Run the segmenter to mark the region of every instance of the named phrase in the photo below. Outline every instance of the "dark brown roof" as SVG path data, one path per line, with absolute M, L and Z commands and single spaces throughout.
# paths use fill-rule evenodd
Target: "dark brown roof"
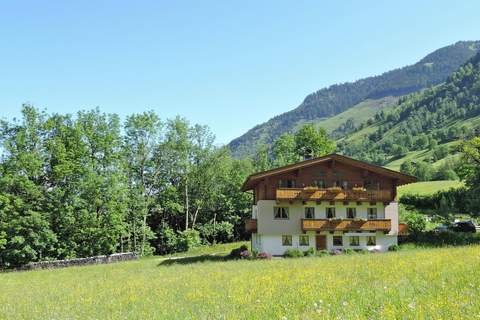
M 306 167 L 333 160 L 356 167 L 368 170 L 384 176 L 390 177 L 394 179 L 398 179 L 398 185 L 416 182 L 418 178 L 376 165 L 357 160 L 338 154 L 330 154 L 320 157 L 303 161 L 293 164 L 257 173 L 250 175 L 244 183 L 241 190 L 245 191 L 253 189 L 256 184 L 263 178 L 268 177 Z

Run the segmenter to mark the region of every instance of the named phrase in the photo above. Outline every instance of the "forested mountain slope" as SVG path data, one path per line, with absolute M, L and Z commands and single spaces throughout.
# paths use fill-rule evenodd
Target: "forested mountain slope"
M 436 50 L 415 64 L 390 71 L 378 76 L 371 77 L 348 83 L 336 84 L 318 91 L 307 96 L 301 105 L 295 109 L 275 117 L 264 123 L 253 128 L 240 137 L 230 142 L 229 146 L 235 156 L 240 156 L 252 154 L 260 143 L 271 143 L 282 133 L 295 130 L 302 123 L 319 121 L 339 114 L 367 100 L 374 101 L 388 97 L 396 97 L 408 94 L 441 83 L 455 70 L 478 52 L 480 45 L 480 41 L 464 41 Z M 379 108 L 389 104 L 379 103 Z
M 401 98 L 397 106 L 387 112 L 381 111 L 351 134 L 336 142 L 341 153 L 361 159 L 385 165 L 394 161 L 398 163 L 404 158 L 408 160 L 417 160 L 421 155 L 423 159 L 427 156 L 441 159 L 454 152 L 460 140 L 480 134 L 480 53 L 450 75 L 445 83 L 429 89 Z M 443 151 L 438 150 L 443 147 Z

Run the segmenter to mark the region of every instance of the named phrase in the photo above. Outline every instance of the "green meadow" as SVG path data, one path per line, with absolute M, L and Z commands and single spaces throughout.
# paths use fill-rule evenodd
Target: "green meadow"
M 223 261 L 220 254 L 206 255 L 210 250 L 200 252 L 204 256 L 177 260 L 155 257 L 129 262 L 52 270 L 4 273 L 0 275 L 0 319 L 463 319 L 480 317 L 480 276 L 480 246 L 431 249 L 414 249 L 378 254 L 359 254 L 291 259 Z

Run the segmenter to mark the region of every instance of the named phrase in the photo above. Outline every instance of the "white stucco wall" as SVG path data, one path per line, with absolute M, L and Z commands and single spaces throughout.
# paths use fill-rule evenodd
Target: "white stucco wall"
M 376 238 L 376 246 L 367 246 L 367 237 L 370 233 L 359 236 L 360 246 L 350 246 L 350 235 L 337 232 L 333 234 L 322 232 L 321 234 L 326 235 L 327 243 L 327 250 L 332 251 L 336 249 L 344 249 L 348 248 L 355 249 L 362 249 L 383 251 L 387 251 L 389 246 L 397 244 L 397 237 L 386 234 L 382 232 L 378 232 L 375 234 Z M 252 235 L 252 248 L 260 252 L 267 252 L 273 255 L 283 255 L 287 249 L 299 249 L 304 251 L 311 247 L 316 248 L 316 237 L 315 233 L 309 232 L 309 246 L 300 246 L 299 239 L 300 234 L 292 235 L 292 246 L 282 246 L 282 235 L 270 235 L 256 234 Z M 343 236 L 343 246 L 333 246 L 333 236 Z
M 377 219 L 390 219 L 392 227 L 390 233 L 386 234 L 379 232 L 374 233 L 376 237 L 376 246 L 366 246 L 367 236 L 373 233 L 359 234 L 360 245 L 352 247 L 349 244 L 349 235 L 342 232 L 337 232 L 334 234 L 343 236 L 343 247 L 337 247 L 333 246 L 333 235 L 329 232 L 319 233 L 327 236 L 327 250 L 331 251 L 335 249 L 343 249 L 347 248 L 386 251 L 390 245 L 397 244 L 398 222 L 398 205 L 395 201 L 386 206 L 379 202 L 374 205 L 364 202 L 360 205 L 355 202 L 350 202 L 347 206 L 341 202 L 337 202 L 333 206 L 327 201 L 322 201 L 321 205 L 314 202 L 308 202 L 304 204 L 298 200 L 291 204 L 287 202 L 279 204 L 272 200 L 260 200 L 252 213 L 257 219 L 257 234 L 252 234 L 252 245 L 253 249 L 263 252 L 267 252 L 274 255 L 283 255 L 285 251 L 290 248 L 294 248 L 306 251 L 309 247 L 316 248 L 316 232 L 308 232 L 309 238 L 309 246 L 299 246 L 299 237 L 302 233 L 301 226 L 301 221 L 304 217 L 305 207 L 315 207 L 315 219 L 322 219 L 326 218 L 326 207 L 335 207 L 336 218 L 346 218 L 347 207 L 352 207 L 356 208 L 356 217 L 359 218 L 367 219 L 367 208 L 377 208 Z M 274 219 L 274 206 L 289 207 L 289 219 L 285 220 Z M 292 246 L 282 246 L 282 235 L 292 235 Z
M 336 202 L 335 205 L 331 205 L 326 201 L 322 201 L 321 205 L 314 202 L 308 202 L 304 205 L 299 200 L 291 204 L 287 202 L 278 204 L 273 200 L 260 200 L 257 204 L 256 212 L 257 218 L 257 229 L 259 234 L 301 234 L 301 220 L 304 216 L 305 207 L 315 207 L 315 219 L 322 219 L 326 218 L 326 207 L 335 207 L 336 214 L 336 218 L 347 218 L 347 207 L 352 207 L 356 208 L 356 212 L 357 218 L 367 219 L 367 208 L 377 208 L 377 219 L 392 219 L 392 231 L 394 223 L 396 227 L 395 235 L 398 232 L 398 206 L 389 205 L 390 209 L 389 213 L 390 217 L 386 217 L 385 208 L 382 202 L 377 202 L 374 206 L 364 201 L 360 206 L 355 202 L 350 202 L 349 205 L 344 205 L 343 202 Z M 288 207 L 290 216 L 288 220 L 278 220 L 274 219 L 274 206 Z M 396 218 L 394 217 L 396 211 Z

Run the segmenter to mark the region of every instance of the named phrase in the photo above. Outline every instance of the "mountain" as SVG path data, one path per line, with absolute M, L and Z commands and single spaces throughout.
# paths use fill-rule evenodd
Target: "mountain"
M 360 159 L 381 164 L 394 169 L 399 169 L 400 165 L 407 160 L 412 160 L 416 162 L 422 160 L 437 166 L 443 164 L 448 157 L 454 157 L 456 147 L 463 139 L 467 139 L 480 134 L 480 52 L 450 75 L 444 83 L 417 93 L 400 98 L 398 103 L 388 111 L 382 110 L 373 117 L 353 131 L 337 141 L 337 147 L 341 153 Z
M 390 71 L 378 76 L 371 77 L 348 83 L 336 84 L 318 91 L 307 96 L 300 106 L 291 111 L 279 115 L 262 124 L 256 126 L 240 137 L 230 142 L 229 146 L 234 156 L 239 157 L 252 154 L 260 143 L 270 143 L 283 133 L 293 131 L 305 122 L 312 122 L 316 124 L 329 127 L 329 131 L 338 137 L 351 132 L 358 123 L 370 117 L 380 109 L 392 107 L 397 102 L 398 97 L 418 91 L 444 82 L 449 75 L 477 53 L 480 49 L 480 41 L 462 41 L 435 51 L 412 65 Z M 328 122 L 333 117 L 352 108 L 356 108 L 351 116 L 347 115 L 344 122 L 340 119 Z M 362 115 L 360 119 L 355 115 Z

